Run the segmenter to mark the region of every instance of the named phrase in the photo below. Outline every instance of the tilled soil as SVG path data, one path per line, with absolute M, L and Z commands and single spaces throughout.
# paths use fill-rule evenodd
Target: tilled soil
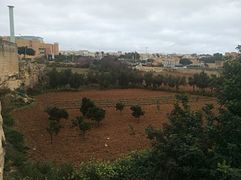
M 105 108 L 106 110 L 106 117 L 99 127 L 94 127 L 86 133 L 85 139 L 81 136 L 78 129 L 71 127 L 71 119 L 80 115 L 79 109 L 70 109 L 68 110 L 70 117 L 66 120 L 60 120 L 63 127 L 58 135 L 53 137 L 53 144 L 50 143 L 50 137 L 46 130 L 48 119 L 48 115 L 44 112 L 44 108 L 57 101 L 72 101 L 80 100 L 84 97 L 88 97 L 94 100 L 101 99 L 143 98 L 162 96 L 173 96 L 176 94 L 166 92 L 145 90 L 141 89 L 117 89 L 113 90 L 104 90 L 102 91 L 96 90 L 73 92 L 53 92 L 38 96 L 36 96 L 36 102 L 32 108 L 20 109 L 13 112 L 13 116 L 16 122 L 16 129 L 24 134 L 26 144 L 29 148 L 28 153 L 29 158 L 34 160 L 49 161 L 54 162 L 59 164 L 64 163 L 70 163 L 77 165 L 84 161 L 95 160 L 114 160 L 131 152 L 141 150 L 150 147 L 150 143 L 145 134 L 145 128 L 150 125 L 154 127 L 160 127 L 162 123 L 166 121 L 168 113 L 172 110 L 173 106 L 172 104 L 160 104 L 160 113 L 155 105 L 142 106 L 145 112 L 144 116 L 140 118 L 139 122 L 132 116 L 129 107 L 126 107 L 122 113 L 116 111 L 114 107 Z M 216 103 L 214 98 L 203 99 L 201 98 L 196 102 L 192 102 L 191 105 L 192 109 L 197 109 L 209 102 Z M 132 126 L 134 131 L 131 130 L 130 126 Z

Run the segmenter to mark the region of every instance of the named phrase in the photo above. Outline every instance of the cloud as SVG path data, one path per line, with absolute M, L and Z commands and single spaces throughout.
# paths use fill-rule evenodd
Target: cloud
M 35 0 L 2 0 L 0 3 L 0 34 L 4 35 L 8 34 L 9 29 L 7 4 L 11 4 L 15 5 L 15 34 L 43 36 L 45 41 L 54 42 L 59 42 L 61 49 L 83 49 L 96 50 L 115 51 L 119 50 L 126 51 L 140 51 L 145 52 L 146 46 L 150 52 L 177 53 L 208 53 L 233 51 L 236 45 L 241 43 L 241 24 L 239 23 L 241 15 L 241 0 L 235 0 L 167 0 L 123 0 L 119 1 L 107 0 L 68 0 L 43 0 L 39 1 Z

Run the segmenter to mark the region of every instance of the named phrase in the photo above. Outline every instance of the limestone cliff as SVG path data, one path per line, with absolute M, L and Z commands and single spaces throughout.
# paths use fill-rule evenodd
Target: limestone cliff
M 1 101 L 0 103 L 0 180 L 4 179 L 3 178 L 4 161 L 5 149 L 4 151 L 5 138 L 3 128 L 3 121 L 1 113 Z
M 33 88 L 39 81 L 43 76 L 44 74 L 45 66 L 44 64 L 40 64 L 33 62 L 19 62 L 19 78 L 24 85 L 28 88 Z

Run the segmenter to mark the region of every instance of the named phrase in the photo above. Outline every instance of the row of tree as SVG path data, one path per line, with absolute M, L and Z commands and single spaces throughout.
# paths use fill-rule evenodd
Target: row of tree
M 91 71 L 86 74 L 82 74 L 74 73 L 70 70 L 65 70 L 58 72 L 55 68 L 47 73 L 48 79 L 48 88 L 65 88 L 67 87 L 77 89 L 82 86 L 87 86 L 93 84 L 98 84 L 101 88 L 120 87 L 124 88 L 127 87 L 142 87 L 158 89 L 161 88 L 171 88 L 179 92 L 180 86 L 184 86 L 189 85 L 193 87 L 194 92 L 197 88 L 203 91 L 208 88 L 212 91 L 217 89 L 219 84 L 220 84 L 221 78 L 215 75 L 209 76 L 204 72 L 194 74 L 193 76 L 188 78 L 184 76 L 164 75 L 156 75 L 150 72 L 143 74 L 137 71 L 132 70 L 128 71 L 112 71 L 108 72 L 104 71 Z

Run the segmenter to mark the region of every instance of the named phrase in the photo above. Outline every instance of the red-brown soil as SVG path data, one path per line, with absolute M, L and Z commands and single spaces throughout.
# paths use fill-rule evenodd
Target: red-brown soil
M 44 111 L 45 107 L 56 101 L 60 101 L 81 100 L 82 97 L 88 97 L 94 100 L 97 99 L 110 99 L 133 98 L 145 98 L 161 96 L 173 96 L 176 94 L 165 92 L 144 90 L 142 89 L 117 89 L 115 90 L 111 90 L 99 91 L 95 90 L 74 92 L 55 92 L 42 95 L 36 97 L 36 102 L 32 108 L 20 109 L 13 112 L 13 116 L 16 122 L 16 129 L 23 133 L 25 138 L 26 144 L 29 148 L 28 153 L 29 158 L 34 160 L 49 161 L 57 163 L 72 163 L 77 165 L 81 162 L 95 159 L 96 160 L 112 160 L 134 151 L 148 148 L 150 144 L 145 134 L 145 128 L 149 125 L 156 127 L 160 127 L 163 122 L 167 119 L 167 113 L 171 111 L 174 105 L 170 104 L 160 104 L 160 112 L 157 111 L 156 105 L 143 106 L 145 112 L 145 116 L 140 118 L 139 124 L 132 116 L 128 106 L 122 113 L 116 112 L 114 107 L 110 108 L 106 108 L 106 117 L 101 124 L 101 126 L 92 128 L 86 135 L 85 140 L 80 136 L 78 129 L 71 128 L 71 119 L 80 115 L 79 109 L 72 109 L 68 110 L 70 116 L 68 120 L 60 120 L 63 127 L 58 135 L 54 137 L 53 144 L 50 144 L 50 137 L 46 130 L 48 120 L 48 116 Z M 197 102 L 192 102 L 190 106 L 194 109 L 197 109 L 206 103 L 211 102 L 215 103 L 215 99 L 211 98 L 207 99 L 200 98 Z M 134 126 L 135 135 L 131 135 L 129 125 Z

